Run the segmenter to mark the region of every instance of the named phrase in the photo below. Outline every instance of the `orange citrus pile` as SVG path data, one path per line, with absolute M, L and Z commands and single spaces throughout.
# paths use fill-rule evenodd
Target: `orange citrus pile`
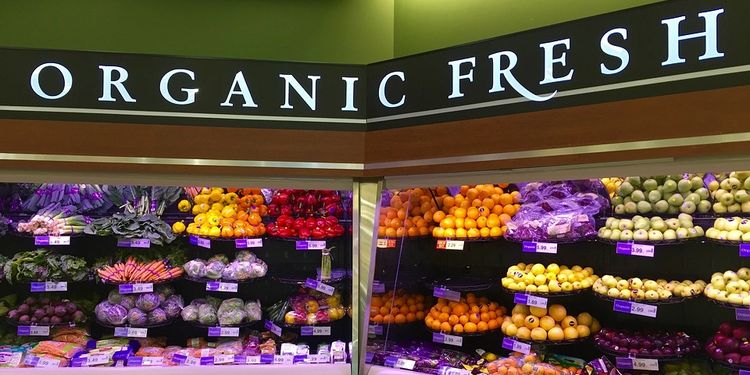
M 395 191 L 390 199 L 389 206 L 381 208 L 378 226 L 378 238 L 385 238 L 425 236 L 430 234 L 435 226 L 433 222 L 433 215 L 437 211 L 437 207 L 430 191 L 426 188 L 415 188 L 399 191 Z M 436 196 L 447 195 L 447 188 L 439 186 L 436 190 Z
M 504 319 L 501 325 L 502 332 L 507 336 L 516 337 L 521 340 L 544 341 L 556 341 L 571 340 L 588 337 L 601 329 L 600 323 L 588 313 L 584 312 L 579 314 L 575 317 L 568 315 L 566 308 L 558 304 L 551 305 L 547 308 L 531 307 L 518 303 L 512 310 L 512 315 Z
M 540 375 L 569 375 L 578 373 L 579 369 L 574 367 L 564 368 L 546 363 L 543 363 L 535 353 L 525 354 L 517 352 L 512 352 L 507 358 L 503 358 L 488 364 L 486 368 L 489 375 L 519 375 L 523 374 Z
M 216 238 L 220 237 L 227 238 L 245 238 L 265 235 L 266 230 L 261 218 L 267 215 L 267 207 L 264 203 L 264 198 L 259 189 L 251 188 L 240 189 L 236 188 L 229 188 L 225 189 L 218 187 L 209 188 L 205 187 L 193 198 L 192 212 L 195 216 L 192 223 L 187 224 L 186 233 L 194 235 Z
M 426 314 L 425 296 L 418 294 L 410 294 L 403 290 L 399 290 L 373 295 L 371 300 L 370 317 L 370 322 L 376 324 L 400 324 L 409 323 L 421 320 L 425 318 Z
M 451 301 L 444 299 L 439 299 L 436 305 L 431 308 L 429 313 L 424 320 L 428 328 L 445 333 L 450 333 L 458 335 L 465 333 L 473 333 L 491 331 L 499 328 L 502 322 L 506 312 L 506 308 L 494 302 L 490 302 L 486 297 L 477 298 L 473 293 L 468 293 L 465 298 L 461 298 L 459 302 Z
M 440 197 L 438 201 L 442 208 L 433 214 L 432 221 L 440 224 L 432 230 L 433 237 L 444 238 L 472 239 L 498 237 L 503 236 L 507 229 L 506 225 L 520 208 L 520 193 L 516 191 L 507 192 L 503 189 L 508 189 L 508 184 L 501 184 L 497 186 L 490 184 L 472 186 L 465 185 L 460 187 L 460 193 L 453 196 Z

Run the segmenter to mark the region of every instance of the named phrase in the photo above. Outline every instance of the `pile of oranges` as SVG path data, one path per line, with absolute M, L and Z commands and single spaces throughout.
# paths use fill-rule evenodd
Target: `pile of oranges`
M 582 373 L 580 369 L 574 367 L 564 368 L 541 362 L 539 358 L 534 352 L 526 355 L 516 352 L 512 352 L 507 358 L 503 358 L 488 364 L 486 368 L 489 375 L 519 375 L 523 374 L 540 375 L 570 375 Z
M 465 298 L 461 298 L 460 302 L 450 301 L 442 298 L 431 308 L 429 313 L 424 319 L 426 326 L 432 330 L 456 335 L 486 332 L 498 329 L 501 325 L 506 312 L 506 308 L 494 302 L 490 302 L 486 297 L 477 298 L 473 293 L 468 293 Z
M 418 294 L 410 294 L 403 290 L 398 290 L 374 295 L 371 300 L 370 317 L 370 322 L 374 324 L 401 324 L 410 323 L 424 319 L 426 315 L 426 296 Z
M 433 215 L 438 211 L 432 194 L 428 188 L 415 188 L 399 191 L 394 191 L 390 199 L 388 207 L 382 207 L 380 214 L 378 226 L 378 238 L 412 237 L 429 235 L 435 226 L 433 220 Z M 448 191 L 446 187 L 439 187 L 435 189 L 436 197 L 447 195 Z
M 441 238 L 475 239 L 484 238 L 494 238 L 503 236 L 507 229 L 506 225 L 520 208 L 520 193 L 516 191 L 506 193 L 509 184 L 500 184 L 496 186 L 491 184 L 472 186 L 465 185 L 460 187 L 460 192 L 454 196 L 449 195 L 438 197 L 438 202 L 441 206 L 441 210 L 435 212 L 432 217 L 432 221 L 440 225 L 432 229 L 432 237 Z
M 269 213 L 260 189 L 254 188 L 229 188 L 225 189 L 218 187 L 209 188 L 204 187 L 194 196 L 192 205 L 186 200 L 179 202 L 178 207 L 182 210 L 190 210 L 195 216 L 192 223 L 188 224 L 184 230 L 189 234 L 214 238 L 245 238 L 262 236 L 267 231 L 261 219 Z M 177 233 L 180 227 L 176 231 L 174 225 L 172 230 Z

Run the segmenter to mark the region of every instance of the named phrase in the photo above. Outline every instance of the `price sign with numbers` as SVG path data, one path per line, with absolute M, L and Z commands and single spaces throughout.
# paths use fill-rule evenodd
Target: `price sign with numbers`
M 459 240 L 438 240 L 436 245 L 436 249 L 447 250 L 462 250 L 464 249 L 465 241 Z
M 384 284 L 376 280 L 374 280 L 372 286 L 372 293 L 385 293 L 386 289 Z
M 30 292 L 63 292 L 68 290 L 68 282 L 31 282 L 30 287 Z
M 17 336 L 49 336 L 50 332 L 50 326 L 17 326 Z
M 742 257 L 750 257 L 750 243 L 744 243 L 739 245 L 739 256 Z
M 546 308 L 548 303 L 548 298 L 538 297 L 521 293 L 515 293 L 514 298 L 514 303 L 519 304 L 536 307 L 542 308 Z
M 206 287 L 206 291 L 226 292 L 233 293 L 238 291 L 238 283 L 229 283 L 214 281 L 211 282 L 207 282 Z
M 657 316 L 657 306 L 626 301 L 620 300 L 615 300 L 613 307 L 613 311 L 624 313 L 654 318 Z
M 557 254 L 557 243 L 552 243 L 534 242 L 524 241 L 522 244 L 522 251 L 532 253 L 540 253 Z
M 442 298 L 457 302 L 460 301 L 460 292 L 453 291 L 446 288 L 442 288 L 436 287 L 433 291 L 433 296 L 437 298 Z
M 384 249 L 391 249 L 396 247 L 396 240 L 394 239 L 383 239 L 379 238 L 378 240 L 377 238 L 377 248 Z
M 278 336 L 282 336 L 282 328 L 276 325 L 272 322 L 268 320 L 266 320 L 264 324 L 264 327 L 271 332 Z
M 459 336 L 456 336 L 439 333 L 433 333 L 433 342 L 438 343 L 455 346 L 461 347 L 463 343 L 463 338 Z
M 637 370 L 646 371 L 659 371 L 659 365 L 658 360 L 654 359 L 633 358 L 629 357 L 616 357 L 616 367 L 619 369 Z
M 69 236 L 35 236 L 34 241 L 35 241 L 35 245 L 40 246 L 65 246 L 70 245 L 70 241 L 71 237 Z
M 506 349 L 524 354 L 529 354 L 531 350 L 531 345 L 524 343 L 505 337 L 502 342 L 502 347 Z
M 322 293 L 329 295 L 333 295 L 335 291 L 334 287 L 313 279 L 307 278 L 305 283 L 305 287 L 316 290 Z
M 413 370 L 416 364 L 415 360 L 409 360 L 392 356 L 387 358 L 386 359 L 384 365 L 388 367 L 398 368 L 408 370 Z
M 441 367 L 439 371 L 439 375 L 471 375 L 471 372 L 467 370 L 449 367 Z
M 129 294 L 144 293 L 148 293 L 153 292 L 153 283 L 137 283 L 135 284 L 125 284 L 119 285 L 118 289 L 120 294 Z
M 300 336 L 331 336 L 331 327 L 303 326 L 300 331 Z
M 128 337 L 143 338 L 147 337 L 148 329 L 146 328 L 121 327 L 120 327 L 116 327 L 114 331 L 114 337 Z
M 210 249 L 211 247 L 211 241 L 210 239 L 202 238 L 197 236 L 191 235 L 189 239 L 190 244 L 200 247 Z
M 638 244 L 630 242 L 618 242 L 616 245 L 616 253 L 622 255 L 628 255 L 646 257 L 654 257 L 655 253 L 654 246 L 650 245 Z
M 296 241 L 296 250 L 321 250 L 326 248 L 326 241 L 315 241 L 309 240 L 311 241 Z
M 263 239 L 261 238 L 250 238 L 246 239 L 236 239 L 235 242 L 235 248 L 239 249 L 252 248 L 259 248 L 263 247 Z
M 208 332 L 208 337 L 239 337 L 239 327 L 209 327 Z
M 150 248 L 150 239 L 135 238 L 131 239 L 124 238 L 120 238 L 122 239 L 118 239 L 117 244 L 118 247 L 129 248 Z

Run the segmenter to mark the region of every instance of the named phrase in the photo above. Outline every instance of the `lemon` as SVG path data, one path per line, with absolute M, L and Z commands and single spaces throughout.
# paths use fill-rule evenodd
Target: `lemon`
M 186 229 L 186 228 L 185 224 L 181 221 L 180 221 L 173 223 L 172 228 L 173 232 L 177 234 L 183 233 Z

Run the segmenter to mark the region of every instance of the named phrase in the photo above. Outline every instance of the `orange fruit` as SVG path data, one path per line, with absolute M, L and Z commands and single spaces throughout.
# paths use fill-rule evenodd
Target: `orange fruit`
M 471 322 L 464 324 L 464 331 L 467 333 L 473 333 L 477 332 L 478 328 L 476 324 Z
M 398 227 L 396 231 L 396 237 L 403 237 L 406 233 L 406 228 L 402 227 Z
M 471 188 L 466 190 L 466 198 L 470 200 L 472 200 L 476 199 L 479 194 L 479 191 L 475 188 Z
M 454 228 L 465 228 L 465 219 L 463 218 L 455 218 L 454 220 L 455 224 Z
M 396 229 L 392 228 L 387 228 L 385 232 L 385 236 L 388 237 L 392 237 L 390 238 L 396 237 L 397 234 Z
M 491 210 L 495 205 L 496 204 L 494 200 L 491 198 L 484 198 L 482 201 L 482 206 L 486 208 Z
M 443 230 L 444 239 L 445 238 L 456 238 L 456 233 L 454 229 L 452 228 L 447 228 Z
M 438 319 L 441 323 L 443 322 L 447 322 L 448 318 L 449 320 L 449 315 L 446 313 L 441 313 L 438 318 Z
M 478 229 L 474 228 L 467 230 L 467 234 L 468 238 L 475 239 L 480 237 L 481 235 L 480 231 Z M 488 228 L 484 228 L 482 229 L 486 229 Z
M 477 324 L 477 330 L 480 332 L 484 332 L 488 330 L 489 328 L 487 323 L 483 321 Z
M 467 233 L 466 229 L 462 228 L 458 228 L 455 232 L 455 237 L 458 238 L 463 239 L 467 237 Z
M 448 322 L 444 322 L 440 324 L 440 331 L 445 332 L 450 332 L 452 331 L 452 327 Z
M 420 232 L 420 229 L 416 227 L 412 227 L 407 229 L 407 236 L 412 237 L 418 236 Z
M 477 313 L 473 313 L 469 315 L 469 321 L 472 323 L 479 323 L 481 320 L 481 316 Z
M 437 320 L 433 320 L 433 321 L 431 324 L 431 328 L 432 330 L 439 331 L 441 328 L 441 322 Z
M 500 204 L 504 205 L 503 206 L 512 204 L 513 202 L 513 198 L 510 194 L 506 193 L 505 193 L 500 195 Z
M 467 229 L 477 228 L 477 221 L 471 218 L 466 218 L 464 221 L 464 228 Z
M 453 333 L 460 334 L 464 332 L 464 330 L 463 325 L 459 324 L 457 324 L 453 326 Z
M 498 328 L 499 326 L 498 321 L 496 320 L 491 320 L 487 323 L 488 325 L 488 329 L 490 330 L 494 330 Z
M 419 227 L 418 230 L 418 235 L 421 236 L 425 236 L 429 234 L 430 232 L 430 228 L 426 227 Z
M 475 219 L 479 217 L 480 216 L 479 211 L 476 207 L 470 207 L 466 212 L 467 217 L 471 219 Z
M 489 313 L 485 312 L 482 312 L 480 315 L 480 317 L 481 321 L 486 322 L 488 322 L 490 319 Z
M 460 207 L 456 209 L 454 215 L 458 218 L 464 218 L 467 216 L 467 212 L 465 208 L 462 208 Z
M 410 312 L 406 316 L 406 321 L 409 322 L 413 322 L 417 320 L 417 319 L 415 314 Z
M 450 314 L 452 310 L 453 309 L 449 306 L 444 306 L 440 309 L 442 313 Z
M 434 222 L 440 223 L 445 217 L 447 215 L 442 211 L 436 211 L 432 216 L 433 223 Z
M 469 317 L 466 315 L 461 315 L 459 318 L 459 323 L 463 325 L 464 325 L 469 322 Z
M 388 314 L 384 316 L 383 321 L 384 324 L 389 324 L 393 323 L 393 319 L 394 319 L 392 315 Z
M 476 219 L 476 227 L 480 229 L 483 228 L 484 228 L 487 226 L 488 218 L 483 216 L 480 216 L 480 217 Z
M 455 228 L 455 223 L 453 218 L 451 217 L 447 217 L 440 221 L 440 227 L 445 229 L 450 228 Z
M 490 228 L 485 227 L 480 229 L 480 237 L 482 238 L 486 238 L 490 237 Z
M 417 311 L 415 314 L 415 316 L 417 320 L 421 320 L 425 319 L 425 313 L 422 311 Z
M 383 321 L 383 316 L 379 314 L 377 315 L 371 319 L 374 323 L 379 324 L 381 324 Z
M 459 322 L 459 317 L 456 315 L 450 315 L 448 321 L 452 326 L 458 324 Z
M 450 196 L 447 196 L 443 198 L 442 205 L 443 208 L 448 208 L 448 209 L 452 207 L 456 204 L 456 199 Z
M 494 227 L 490 229 L 490 236 L 493 237 L 498 237 L 502 236 L 503 233 L 500 227 Z
M 394 321 L 397 324 L 401 324 L 406 323 L 406 316 L 403 314 L 399 314 L 395 316 Z
M 432 231 L 432 236 L 436 238 L 442 238 L 444 237 L 443 228 L 439 227 L 435 227 Z
M 386 227 L 382 226 L 379 226 L 378 229 L 378 237 L 382 237 L 381 238 L 386 236 Z
M 515 215 L 517 208 L 516 209 L 515 205 L 505 205 L 507 206 L 503 206 L 503 213 L 507 214 L 511 216 Z

